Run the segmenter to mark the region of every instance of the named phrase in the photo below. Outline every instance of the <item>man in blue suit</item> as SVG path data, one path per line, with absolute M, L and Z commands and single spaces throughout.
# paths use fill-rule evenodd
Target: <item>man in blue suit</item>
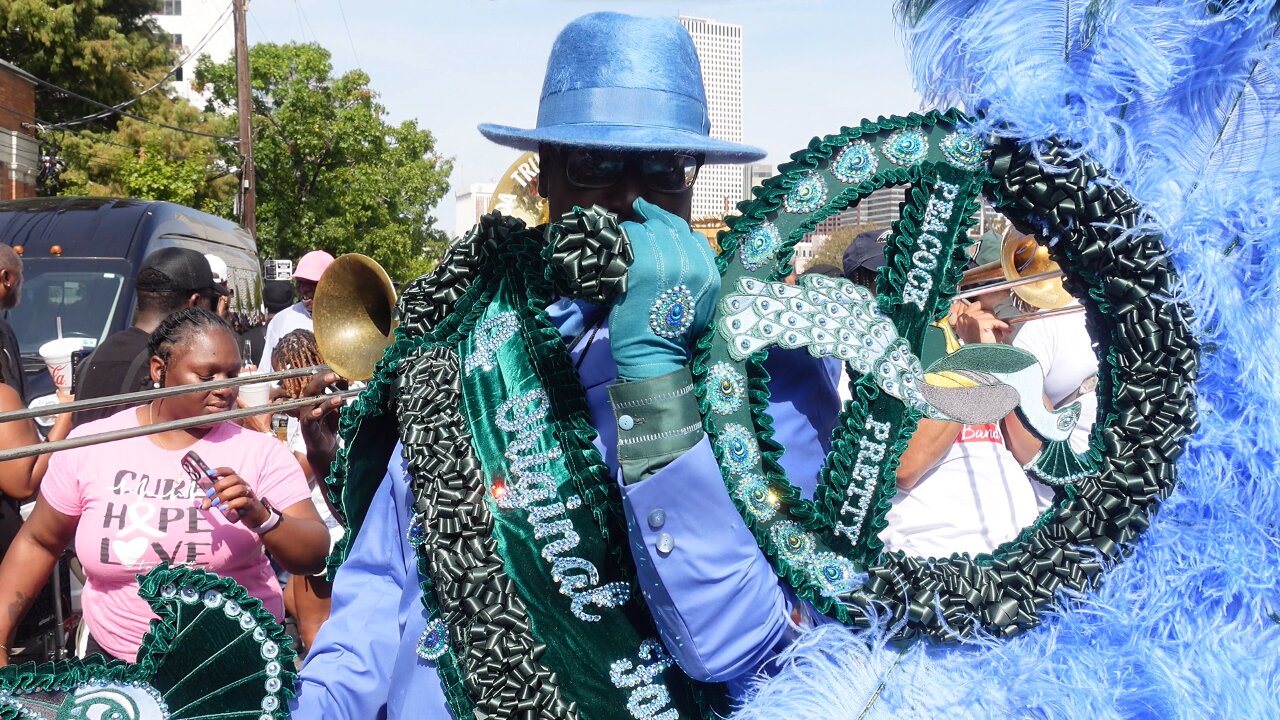
M 482 124 L 481 133 L 500 144 L 541 153 L 540 192 L 548 198 L 553 219 L 580 207 L 601 206 L 620 217 L 633 251 L 625 292 L 608 307 L 562 298 L 545 309 L 575 365 L 596 434 L 592 443 L 618 484 L 635 575 L 666 649 L 641 645 L 641 665 L 632 672 L 632 662 L 582 670 L 607 674 L 617 687 L 643 690 L 608 717 L 676 718 L 647 684 L 673 660 L 697 681 L 735 682 L 754 673 L 809 620 L 810 612 L 779 582 L 728 496 L 717 461 L 702 427 L 689 368 L 689 348 L 709 322 L 719 294 L 719 276 L 708 243 L 689 229 L 692 185 L 703 163 L 747 163 L 765 156 L 759 149 L 711 138 L 700 68 L 691 39 L 678 21 L 597 12 L 574 21 L 561 32 L 551 52 L 535 129 Z M 410 474 L 397 451 L 334 584 L 332 617 L 321 631 L 302 674 L 294 717 L 449 718 L 473 685 L 443 682 L 437 653 L 422 649 L 431 632 L 422 604 Z M 770 359 L 775 436 L 786 449 L 781 462 L 794 482 L 811 496 L 838 408 L 836 392 L 823 365 L 804 353 L 775 352 Z M 517 692 L 495 711 L 475 709 L 476 717 L 520 716 L 522 699 Z M 315 446 L 333 448 L 317 412 L 306 423 Z M 575 709 L 580 698 L 566 697 L 563 716 L 597 717 Z

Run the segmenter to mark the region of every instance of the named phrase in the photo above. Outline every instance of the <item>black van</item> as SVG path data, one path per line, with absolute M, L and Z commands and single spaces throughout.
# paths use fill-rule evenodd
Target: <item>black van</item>
M 185 247 L 222 258 L 228 266 L 228 284 L 234 291 L 232 310 L 252 322 L 261 318 L 261 267 L 254 238 L 240 225 L 212 215 L 169 202 L 87 197 L 60 197 L 0 202 L 0 240 L 22 254 L 24 278 L 19 306 L 4 315 L 18 338 L 28 385 L 27 402 L 53 395 L 53 383 L 37 351 L 42 344 L 57 337 L 60 324 L 62 337 L 83 338 L 87 349 L 92 349 L 107 336 L 130 326 L 135 303 L 134 280 L 144 258 L 155 250 L 172 246 Z

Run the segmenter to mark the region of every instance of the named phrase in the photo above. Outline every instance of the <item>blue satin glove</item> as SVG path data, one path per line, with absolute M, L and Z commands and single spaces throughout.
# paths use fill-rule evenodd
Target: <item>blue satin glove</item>
M 622 227 L 630 242 L 634 258 L 628 270 L 626 291 L 610 311 L 609 324 L 612 352 L 621 379 L 633 381 L 657 377 L 682 369 L 689 362 L 689 344 L 699 337 L 710 322 L 719 293 L 720 277 L 710 245 L 702 235 L 693 232 L 684 220 L 641 198 L 636 198 L 633 207 L 644 222 L 623 222 Z

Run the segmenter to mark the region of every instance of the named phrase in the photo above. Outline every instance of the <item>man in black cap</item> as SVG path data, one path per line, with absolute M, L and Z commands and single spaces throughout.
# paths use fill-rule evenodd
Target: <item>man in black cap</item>
M 133 326 L 108 336 L 83 363 L 78 375 L 75 389 L 76 399 L 90 399 L 145 389 L 149 375 L 147 348 L 149 336 L 166 316 L 185 307 L 200 306 L 212 311 L 216 309 L 218 298 L 228 292 L 216 282 L 207 259 L 200 252 L 184 248 L 173 247 L 157 250 L 146 257 L 135 281 L 136 303 Z M 76 426 L 120 412 L 123 405 L 76 413 L 72 422 Z
M 844 277 L 858 285 L 865 287 L 874 293 L 876 292 L 875 282 L 878 271 L 885 261 L 885 247 L 888 231 L 883 229 L 876 229 L 859 233 L 845 250 L 842 259 Z

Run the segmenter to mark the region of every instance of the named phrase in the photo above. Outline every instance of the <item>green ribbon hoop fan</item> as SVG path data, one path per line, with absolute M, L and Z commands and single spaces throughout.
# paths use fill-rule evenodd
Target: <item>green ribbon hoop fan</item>
M 283 628 L 259 601 L 232 580 L 190 567 L 161 565 L 141 576 L 139 593 L 158 615 L 145 635 L 135 663 L 93 655 L 82 660 L 23 664 L 0 668 L 0 720 L 126 719 L 133 720 L 200 720 L 208 718 L 254 718 L 258 720 L 279 720 L 288 717 L 288 702 L 294 695 L 296 654 Z
M 768 559 L 799 595 L 841 622 L 862 626 L 888 613 L 901 639 L 923 635 L 948 641 L 981 632 L 1003 637 L 1037 625 L 1039 611 L 1060 590 L 1081 590 L 1096 582 L 1105 564 L 1119 560 L 1175 483 L 1175 461 L 1194 426 L 1193 386 L 1198 350 L 1188 328 L 1190 309 L 1171 300 L 1174 274 L 1158 234 L 1145 229 L 1140 206 L 1100 168 L 1062 142 L 1029 148 L 1006 140 L 988 142 L 967 131 L 967 117 L 953 110 L 870 121 L 812 142 L 759 189 L 721 236 L 722 299 L 716 319 L 698 344 L 693 369 L 703 415 L 732 498 Z M 1099 360 L 1098 413 L 1087 454 L 1078 457 L 1053 442 L 1037 463 L 1056 485 L 1056 503 L 1017 538 L 988 555 L 927 559 L 885 552 L 877 534 L 885 528 L 898 461 L 919 419 L 932 411 L 915 388 L 924 329 L 946 313 L 967 259 L 967 231 L 984 195 L 1022 231 L 1037 235 L 1063 269 L 1066 288 L 1083 303 Z M 814 498 L 805 500 L 783 474 L 768 409 L 768 377 L 762 362 L 770 346 L 797 347 L 848 361 L 854 399 L 842 411 Z M 820 221 L 856 203 L 878 188 L 909 184 L 911 188 L 890 236 L 874 299 L 844 280 L 804 279 L 795 289 L 778 282 L 791 273 L 794 245 Z

